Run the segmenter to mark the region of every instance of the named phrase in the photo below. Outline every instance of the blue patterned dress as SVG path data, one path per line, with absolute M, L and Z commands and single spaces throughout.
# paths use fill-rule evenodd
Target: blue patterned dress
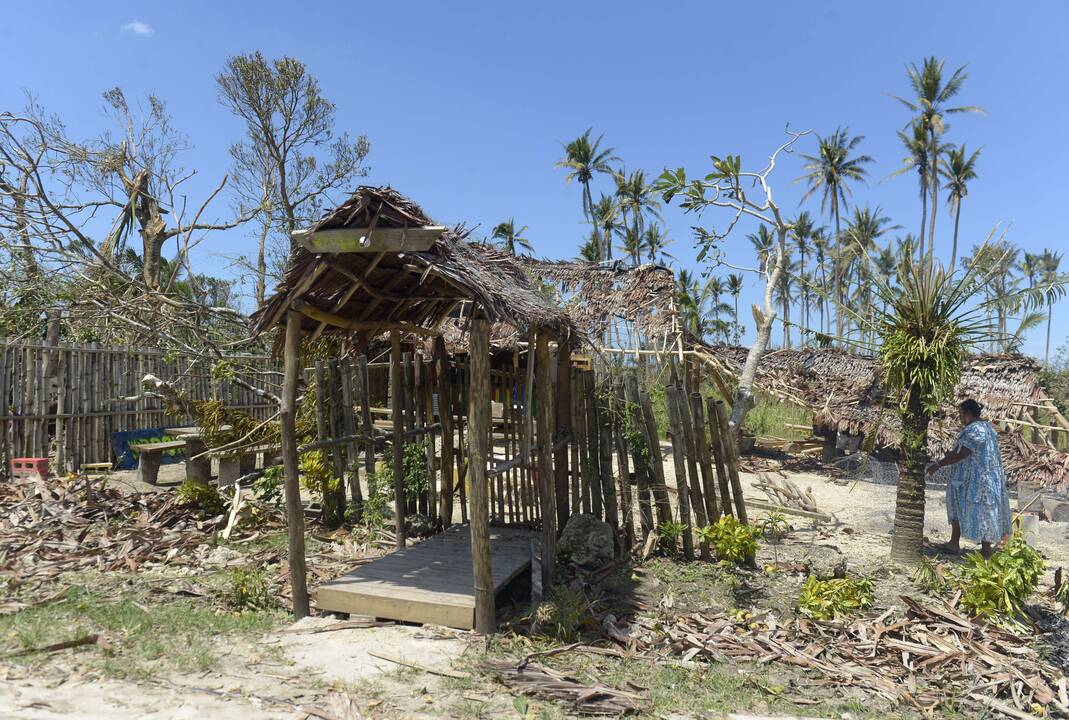
M 975 542 L 997 543 L 1011 530 L 1011 518 L 1006 480 L 995 431 L 988 422 L 979 420 L 971 423 L 960 431 L 953 450 L 964 447 L 971 451 L 968 457 L 950 466 L 950 478 L 947 485 L 946 498 L 948 522 L 959 522 L 962 536 Z

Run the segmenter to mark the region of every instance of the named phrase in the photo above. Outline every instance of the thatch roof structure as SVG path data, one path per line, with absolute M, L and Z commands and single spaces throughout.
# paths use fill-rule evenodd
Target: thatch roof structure
M 896 449 L 900 440 L 901 424 L 896 413 L 886 407 L 880 381 L 880 368 L 876 359 L 829 348 L 800 348 L 770 351 L 761 360 L 756 381 L 760 389 L 780 399 L 812 409 L 814 416 L 814 428 L 819 432 L 840 432 L 874 439 L 876 447 Z M 967 398 L 974 398 L 985 407 L 985 416 L 997 425 L 1008 426 L 1000 435 L 1000 445 L 1011 482 L 1024 481 L 1069 490 L 1069 455 L 1046 446 L 1028 442 L 1016 421 L 1028 421 L 1031 407 L 1045 396 L 1039 382 L 1039 365 L 1029 357 L 1012 354 L 999 355 L 981 354 L 969 358 L 954 394 L 948 401 L 941 418 L 934 421 L 929 432 L 929 448 L 933 453 L 948 450 L 956 435 L 956 404 Z M 745 359 L 746 348 L 717 346 L 710 353 L 728 374 L 737 375 Z
M 255 334 L 279 324 L 289 309 L 298 309 L 303 315 L 303 333 L 346 332 L 371 337 L 387 329 L 397 329 L 423 335 L 433 334 L 446 318 L 470 318 L 472 302 L 478 305 L 492 323 L 507 323 L 520 331 L 547 330 L 562 338 L 574 334 L 574 325 L 565 313 L 541 297 L 512 257 L 485 245 L 468 242 L 462 225 L 451 229 L 436 226 L 418 205 L 391 188 L 361 187 L 344 203 L 328 213 L 300 236 L 304 238 L 290 256 L 282 283 L 251 317 Z M 319 251 L 325 244 L 314 239 L 345 229 L 365 229 L 368 248 L 340 252 Z M 428 243 L 405 245 L 405 232 L 437 234 Z M 390 231 L 396 245 L 375 250 L 376 231 L 383 237 Z M 344 327 L 323 322 L 326 317 L 344 320 Z

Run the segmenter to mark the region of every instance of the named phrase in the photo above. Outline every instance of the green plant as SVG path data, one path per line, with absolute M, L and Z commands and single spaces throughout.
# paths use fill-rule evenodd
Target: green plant
M 660 537 L 660 547 L 668 553 L 673 555 L 678 552 L 678 545 L 679 541 L 688 525 L 672 521 L 668 521 L 660 524 L 657 529 L 657 532 Z
M 822 580 L 810 575 L 803 584 L 798 599 L 799 612 L 818 620 L 832 620 L 867 609 L 871 605 L 874 590 L 872 581 L 864 578 L 843 578 Z
M 231 574 L 230 581 L 224 595 L 224 600 L 228 607 L 239 611 L 252 610 L 266 610 L 274 608 L 277 604 L 275 599 L 270 590 L 266 573 L 259 569 L 236 569 Z
M 218 488 L 214 485 L 186 480 L 175 490 L 175 501 L 177 505 L 187 506 L 198 509 L 205 517 L 212 517 L 225 513 L 227 508 L 227 503 L 220 494 Z
M 913 582 L 923 591 L 931 595 L 943 595 L 950 588 L 950 584 L 947 569 L 940 563 L 924 558 L 919 564 L 912 577 Z
M 738 563 L 748 562 L 755 556 L 757 547 L 756 539 L 760 536 L 761 532 L 759 528 L 742 523 L 734 517 L 729 515 L 724 515 L 716 523 L 698 529 L 697 533 L 700 541 L 704 543 L 708 543 L 719 560 Z
M 1022 614 L 1024 602 L 1037 586 L 1044 569 L 1044 563 L 1040 554 L 1028 545 L 1019 531 L 1015 531 L 1003 549 L 993 554 L 989 560 L 978 553 L 973 553 L 966 557 L 960 575 L 961 607 L 973 616 L 984 616 L 994 618 L 1015 618 Z
M 561 585 L 554 587 L 545 600 L 536 609 L 532 617 L 532 632 L 566 642 L 573 642 L 578 639 L 580 631 L 589 623 L 593 621 L 592 605 L 583 590 Z
M 1054 591 L 1054 599 L 1061 604 L 1063 613 L 1069 613 L 1069 580 L 1063 580 L 1059 586 Z
M 265 469 L 263 474 L 252 482 L 251 488 L 255 497 L 263 503 L 279 504 L 282 498 L 283 478 L 283 466 L 275 465 Z
M 791 527 L 783 513 L 772 511 L 757 521 L 756 525 L 764 539 L 772 545 L 775 557 L 775 562 L 779 564 L 778 553 L 778 547 L 781 541 L 789 534 Z

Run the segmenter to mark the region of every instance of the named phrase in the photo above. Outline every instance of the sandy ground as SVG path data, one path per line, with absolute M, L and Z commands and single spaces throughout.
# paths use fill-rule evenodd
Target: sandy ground
M 309 632 L 338 622 L 335 617 L 311 618 L 253 641 L 220 647 L 221 661 L 217 670 L 195 675 L 181 675 L 136 682 L 71 676 L 54 671 L 32 671 L 0 663 L 0 717 L 33 719 L 56 718 L 176 719 L 209 718 L 305 718 L 310 708 L 324 717 L 350 718 L 375 717 L 448 717 L 450 706 L 468 696 L 448 685 L 448 679 L 373 656 L 374 652 L 449 672 L 469 645 L 471 635 L 442 629 L 401 626 Z M 788 476 L 802 489 L 810 488 L 821 511 L 833 515 L 834 522 L 815 527 L 810 520 L 792 517 L 795 541 L 836 545 L 846 556 L 850 573 L 866 573 L 887 564 L 893 521 L 895 486 L 867 481 L 834 479 L 822 474 L 795 473 Z M 1069 523 L 1040 523 L 1038 545 L 1052 565 L 1069 562 Z M 942 488 L 934 487 L 928 491 L 926 535 L 939 543 L 949 536 Z M 163 466 L 160 485 L 178 484 L 183 474 L 183 465 Z M 741 473 L 746 497 L 761 498 L 764 494 L 751 486 L 757 475 Z M 131 472 L 114 475 L 113 482 L 141 490 Z M 482 688 L 483 698 L 501 696 L 501 689 Z M 669 456 L 665 470 L 672 486 L 672 464 Z

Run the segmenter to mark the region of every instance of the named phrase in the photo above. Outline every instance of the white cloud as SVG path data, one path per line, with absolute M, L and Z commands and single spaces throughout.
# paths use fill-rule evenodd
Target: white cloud
M 139 20 L 134 20 L 121 26 L 120 30 L 123 32 L 130 32 L 136 34 L 136 35 L 147 36 L 154 34 L 155 30 L 151 26 L 144 22 Z

